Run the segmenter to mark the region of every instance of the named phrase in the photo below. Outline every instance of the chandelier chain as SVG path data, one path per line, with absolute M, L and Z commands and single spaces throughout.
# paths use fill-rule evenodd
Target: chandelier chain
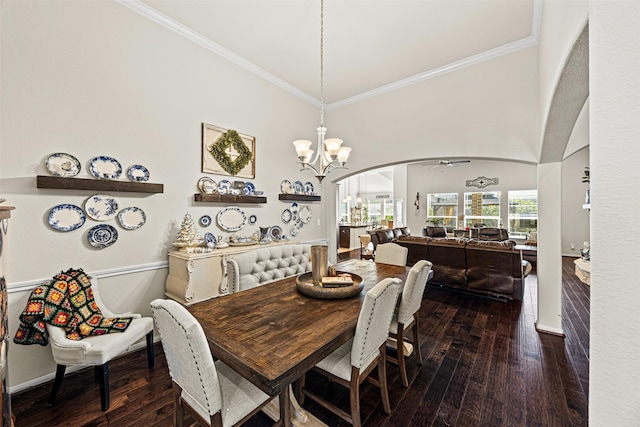
M 320 29 L 321 29 L 320 34 L 320 91 L 321 113 L 321 118 L 320 122 L 322 127 L 324 127 L 324 110 L 325 106 L 324 101 L 324 63 L 323 59 L 324 55 L 324 10 L 323 6 L 324 2 L 321 0 Z

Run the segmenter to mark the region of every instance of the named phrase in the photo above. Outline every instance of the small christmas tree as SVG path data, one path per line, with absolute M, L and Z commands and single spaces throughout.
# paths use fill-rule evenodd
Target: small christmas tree
M 204 242 L 203 237 L 199 235 L 192 218 L 188 212 L 183 219 L 180 230 L 173 245 L 179 248 L 180 251 L 188 251 L 188 248 L 193 248 L 203 246 Z

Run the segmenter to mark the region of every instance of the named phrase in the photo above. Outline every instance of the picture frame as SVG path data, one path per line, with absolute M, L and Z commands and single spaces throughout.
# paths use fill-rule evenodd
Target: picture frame
M 232 129 L 228 129 L 206 123 L 202 123 L 202 172 L 206 173 L 244 178 L 255 179 L 256 137 L 238 132 Z

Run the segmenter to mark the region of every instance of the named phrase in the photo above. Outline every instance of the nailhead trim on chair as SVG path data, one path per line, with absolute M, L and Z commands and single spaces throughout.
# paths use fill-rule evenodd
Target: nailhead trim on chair
M 375 311 L 375 306 L 379 298 L 380 298 L 388 291 L 389 291 L 393 283 L 392 283 L 384 289 L 383 292 L 378 295 L 373 301 L 373 306 L 371 312 Z M 367 341 L 367 337 L 370 329 L 372 317 L 373 316 L 369 315 L 367 321 L 368 321 L 366 330 L 365 331 L 363 341 L 365 342 Z M 358 366 L 359 365 L 361 365 L 363 359 L 363 355 L 364 347 L 363 350 L 359 356 Z M 391 319 L 393 316 L 393 312 L 391 312 L 391 313 L 389 321 L 390 324 Z

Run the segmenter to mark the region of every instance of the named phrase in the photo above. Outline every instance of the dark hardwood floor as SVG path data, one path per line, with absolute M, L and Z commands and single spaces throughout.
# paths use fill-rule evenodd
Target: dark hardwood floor
M 524 302 L 504 303 L 437 290 L 426 290 L 420 314 L 421 346 L 424 364 L 419 366 L 414 357 L 408 359 L 409 388 L 402 387 L 396 365 L 388 364 L 389 390 L 392 414 L 388 416 L 382 411 L 378 390 L 366 382 L 361 387 L 361 411 L 364 426 L 588 426 L 589 309 L 590 291 L 574 275 L 573 258 L 564 258 L 563 263 L 563 290 L 562 294 L 564 338 L 537 332 L 534 327 L 536 290 L 536 275 L 527 278 Z M 171 383 L 161 346 L 156 344 L 156 369 L 147 370 L 145 350 L 120 357 L 111 363 L 111 408 L 101 412 L 98 386 L 91 368 L 67 375 L 63 383 L 54 407 L 48 409 L 45 404 L 51 387 L 50 383 L 13 395 L 12 401 L 17 427 L 56 426 L 171 426 L 172 419 Z M 307 378 L 307 386 L 348 410 L 349 398 L 347 390 L 311 372 Z M 330 426 L 348 426 L 308 398 L 303 406 Z M 255 427 L 270 426 L 274 422 L 260 412 L 246 424 Z

